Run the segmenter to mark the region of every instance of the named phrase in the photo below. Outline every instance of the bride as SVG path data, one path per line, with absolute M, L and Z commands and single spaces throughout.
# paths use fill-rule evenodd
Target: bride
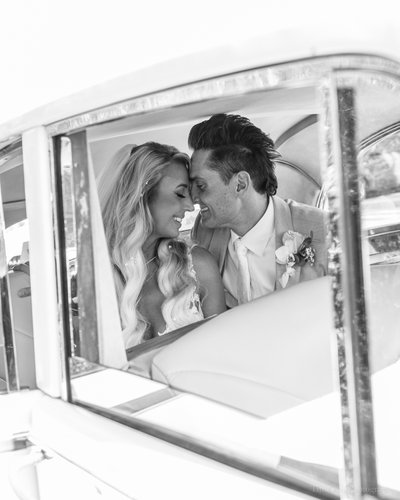
M 125 344 L 126 348 L 221 312 L 225 310 L 224 292 L 217 264 L 209 252 L 199 247 L 190 247 L 182 240 L 178 239 L 180 226 L 185 212 L 194 210 L 190 194 L 188 173 L 189 157 L 172 146 L 149 142 L 139 146 L 128 145 L 119 150 L 99 181 L 99 193 L 106 236 L 113 268 Z

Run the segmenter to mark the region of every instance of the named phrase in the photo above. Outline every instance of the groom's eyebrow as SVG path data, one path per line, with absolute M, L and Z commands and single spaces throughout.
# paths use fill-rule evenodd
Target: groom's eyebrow
M 198 176 L 193 176 L 189 175 L 189 180 L 192 182 L 196 180 L 202 180 L 202 178 Z

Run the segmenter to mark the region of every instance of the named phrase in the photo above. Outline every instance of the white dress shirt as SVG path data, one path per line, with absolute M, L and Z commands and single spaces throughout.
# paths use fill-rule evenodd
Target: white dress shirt
M 250 275 L 250 296 L 251 300 L 270 293 L 275 290 L 276 273 L 275 250 L 274 209 L 272 201 L 270 202 L 266 211 L 262 217 L 255 226 L 248 231 L 241 239 L 242 243 L 246 246 L 249 271 Z M 223 283 L 227 291 L 237 299 L 239 296 L 237 288 L 238 262 L 234 244 L 236 239 L 241 238 L 231 230 L 231 237 L 228 246 L 223 274 Z

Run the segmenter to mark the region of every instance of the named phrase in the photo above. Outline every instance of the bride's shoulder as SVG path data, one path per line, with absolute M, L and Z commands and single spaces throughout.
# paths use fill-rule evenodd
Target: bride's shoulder
M 215 259 L 211 253 L 207 250 L 199 246 L 193 246 L 190 251 L 192 256 L 193 266 L 195 270 L 197 275 L 202 275 L 215 272 L 219 273 L 218 267 Z

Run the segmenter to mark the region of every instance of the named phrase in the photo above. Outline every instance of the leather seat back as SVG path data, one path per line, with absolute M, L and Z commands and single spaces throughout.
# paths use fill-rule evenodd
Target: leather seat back
M 230 310 L 211 320 L 164 349 L 154 357 L 152 368 L 153 378 L 179 389 L 201 395 L 256 415 L 267 417 L 303 402 L 319 397 L 333 391 L 333 383 L 330 345 L 334 334 L 330 284 L 330 278 L 324 277 L 282 290 Z
M 298 284 L 228 311 L 202 325 L 162 350 L 153 358 L 152 375 L 154 379 L 168 384 L 175 388 L 194 393 L 260 416 L 267 417 L 306 401 L 310 401 L 333 391 L 336 370 L 333 369 L 331 348 L 336 350 L 336 333 L 334 327 L 331 280 L 329 276 Z M 400 265 L 381 265 L 371 267 L 371 296 L 369 318 L 371 372 L 380 370 L 396 362 L 400 357 Z

